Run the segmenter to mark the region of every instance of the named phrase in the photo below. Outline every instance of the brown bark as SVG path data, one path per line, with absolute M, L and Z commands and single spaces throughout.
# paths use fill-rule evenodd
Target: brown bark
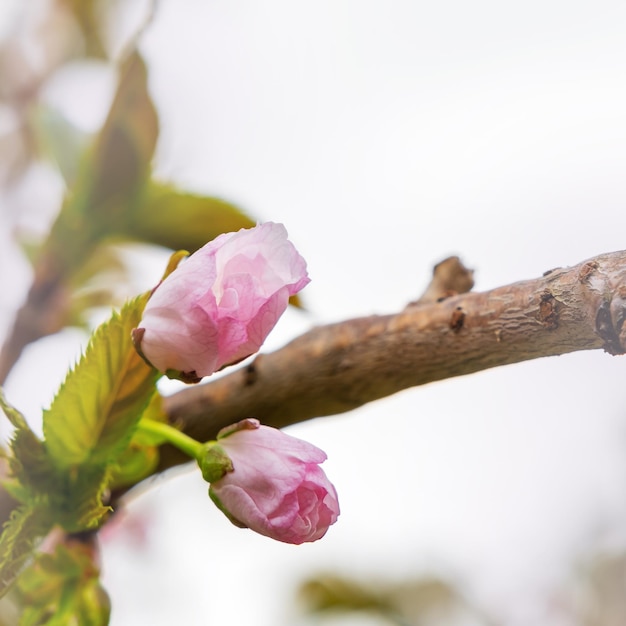
M 482 293 L 465 293 L 436 301 L 432 290 L 397 314 L 359 318 L 314 328 L 274 353 L 257 356 L 250 365 L 209 383 L 186 389 L 165 399 L 164 406 L 171 421 L 196 439 L 207 440 L 214 437 L 219 429 L 244 417 L 255 416 L 268 425 L 282 427 L 312 418 L 342 413 L 410 387 L 525 360 L 576 351 L 601 348 L 613 355 L 626 353 L 626 251 L 601 255 L 570 268 L 552 270 L 537 279 L 520 282 Z M 171 448 L 164 448 L 160 470 L 187 460 Z M 438 287 L 441 293 L 447 293 L 445 284 Z

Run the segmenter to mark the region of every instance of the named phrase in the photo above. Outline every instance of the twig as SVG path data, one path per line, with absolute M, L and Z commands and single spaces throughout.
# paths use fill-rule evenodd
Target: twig
M 407 388 L 516 362 L 581 350 L 602 349 L 611 354 L 624 354 L 626 347 L 626 251 L 601 255 L 570 268 L 551 270 L 540 278 L 516 283 L 482 293 L 467 293 L 432 302 L 431 296 L 396 314 L 359 318 L 313 329 L 274 353 L 257 356 L 250 365 L 212 382 L 183 390 L 165 399 L 164 406 L 171 422 L 196 439 L 209 440 L 222 427 L 246 417 L 255 416 L 268 425 L 282 427 L 316 417 L 342 413 Z M 159 471 L 187 460 L 173 449 L 164 447 Z

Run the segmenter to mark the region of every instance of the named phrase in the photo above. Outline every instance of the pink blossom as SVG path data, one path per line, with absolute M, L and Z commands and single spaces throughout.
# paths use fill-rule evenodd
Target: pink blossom
M 258 533 L 286 543 L 297 544 L 314 541 L 323 537 L 329 526 L 336 521 L 339 514 L 339 505 L 335 489 L 319 466 L 326 458 L 326 453 L 311 444 L 288 435 L 276 429 L 259 425 L 258 420 L 247 418 L 218 437 L 219 446 L 225 451 L 232 463 L 233 469 L 211 484 L 209 493 L 220 509 L 237 525 L 250 528 Z
M 257 351 L 288 305 L 288 298 L 309 283 L 305 262 L 288 238 L 286 230 L 282 224 L 266 223 L 255 227 L 221 235 L 184 260 L 157 288 L 146 305 L 142 321 L 133 334 L 136 345 L 146 359 L 160 371 L 188 381 L 196 381 Z

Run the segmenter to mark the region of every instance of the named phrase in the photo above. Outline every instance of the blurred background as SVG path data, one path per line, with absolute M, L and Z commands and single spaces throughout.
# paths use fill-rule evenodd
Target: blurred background
M 308 263 L 312 282 L 303 293 L 305 311 L 289 310 L 263 349 L 274 350 L 313 325 L 401 309 L 427 285 L 434 263 L 453 253 L 475 270 L 476 290 L 486 290 L 626 247 L 626 4 L 616 1 L 529 0 L 525 3 L 387 0 L 147 1 L 0 0 L 0 334 L 6 336 L 34 275 L 26 253 L 45 237 L 61 205 L 79 153 L 104 124 L 118 83 L 117 62 L 136 44 L 147 66 L 149 90 L 160 122 L 152 175 L 185 191 L 234 203 L 254 220 L 283 222 Z M 341 416 L 313 420 L 288 429 L 329 453 L 324 468 L 339 492 L 343 514 L 322 541 L 299 547 L 283 545 L 232 526 L 206 497 L 206 485 L 192 468 L 154 479 L 102 538 L 104 582 L 113 602 L 112 624 L 237 624 L 300 626 L 393 625 L 622 626 L 626 619 L 626 361 L 597 351 L 527 362 L 416 388 Z M 87 329 L 109 314 L 107 306 L 92 306 L 84 324 L 45 337 L 27 348 L 6 381 L 6 396 L 37 426 L 42 411 L 87 340 Z M 116 300 L 152 286 L 161 274 L 170 251 L 137 243 L 117 249 L 123 265 L 106 286 Z

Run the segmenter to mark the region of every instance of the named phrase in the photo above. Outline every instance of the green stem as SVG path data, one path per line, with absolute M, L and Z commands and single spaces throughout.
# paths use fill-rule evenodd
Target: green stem
M 206 448 L 205 444 L 199 442 L 171 426 L 165 423 L 149 419 L 140 419 L 138 426 L 139 430 L 149 434 L 156 435 L 161 441 L 165 441 L 176 447 L 189 456 L 194 459 L 200 459 L 203 455 Z

